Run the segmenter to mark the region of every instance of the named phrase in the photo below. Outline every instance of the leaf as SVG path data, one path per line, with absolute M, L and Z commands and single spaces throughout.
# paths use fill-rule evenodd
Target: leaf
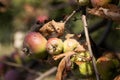
M 113 79 L 116 80 L 120 80 L 120 75 L 118 75 Z
M 69 54 L 65 55 L 65 56 L 60 62 L 58 66 L 57 72 L 56 75 L 56 80 L 64 80 L 65 76 L 66 78 L 67 72 L 67 71 L 71 70 L 72 63 L 70 59 L 71 56 L 75 54 L 74 52 L 67 52 L 70 54 L 68 55 Z M 64 52 L 64 54 L 65 54 L 65 53 Z
M 63 72 L 65 69 L 65 58 L 63 58 L 59 64 L 56 75 L 56 80 L 63 80 L 62 77 Z
M 53 20 L 51 21 L 47 22 L 49 23 L 44 24 L 42 28 L 39 29 L 40 33 L 44 36 L 48 38 L 53 37 L 59 37 L 63 35 L 64 31 L 64 29 L 65 23 L 61 22 L 56 22 Z
M 110 5 L 106 5 L 105 7 L 94 8 L 90 9 L 88 7 L 88 13 L 92 14 L 93 15 L 94 15 L 105 18 L 112 20 L 119 23 L 120 21 L 120 8 L 115 5 L 109 4 Z

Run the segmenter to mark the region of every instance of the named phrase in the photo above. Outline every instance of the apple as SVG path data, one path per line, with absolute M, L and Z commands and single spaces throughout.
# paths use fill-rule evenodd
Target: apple
M 49 54 L 54 55 L 56 55 L 62 53 L 63 49 L 63 43 L 61 39 L 57 38 L 52 38 L 48 39 L 48 41 L 46 47 L 47 50 Z
M 46 15 L 41 15 L 37 17 L 37 18 L 38 23 L 44 23 L 47 19 L 48 21 L 48 16 Z
M 47 57 L 46 46 L 47 42 L 46 38 L 42 36 L 39 32 L 30 32 L 25 36 L 24 40 L 24 44 L 22 45 L 24 45 L 26 49 L 29 49 L 25 51 L 28 52 L 32 54 L 34 54 L 35 57 L 43 59 Z
M 64 50 L 63 51 L 65 52 L 72 51 L 76 48 L 78 48 L 76 47 L 80 44 L 79 43 L 77 40 L 73 39 L 66 39 L 63 44 L 64 46 Z
M 101 79 L 106 80 L 113 80 L 114 77 L 118 74 L 119 74 L 120 64 L 119 60 L 116 58 L 111 58 L 107 56 L 101 56 L 101 57 L 97 59 L 97 63 L 96 63 L 98 71 L 101 77 Z
M 85 6 L 89 4 L 89 0 L 77 0 L 77 3 L 81 6 Z

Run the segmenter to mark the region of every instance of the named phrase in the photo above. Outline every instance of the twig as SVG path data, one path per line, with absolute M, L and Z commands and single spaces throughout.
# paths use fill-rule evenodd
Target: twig
M 48 70 L 37 78 L 34 80 L 42 80 L 46 77 L 50 75 L 56 71 L 57 69 L 57 67 L 54 67 Z
M 57 60 L 62 58 L 66 56 L 70 56 L 76 54 L 74 51 L 70 51 L 65 53 L 64 53 L 54 56 L 53 57 L 54 60 Z
M 107 19 L 104 19 L 91 26 L 89 26 L 88 31 L 90 33 L 91 33 L 101 28 L 107 24 Z M 84 31 L 83 31 L 79 34 L 84 35 Z
M 81 10 L 81 8 L 79 8 L 75 10 L 65 19 L 64 23 L 65 23 L 77 12 Z
M 11 66 L 24 69 L 25 70 L 29 72 L 30 73 L 38 75 L 41 75 L 42 73 L 36 71 L 22 65 L 11 62 L 5 61 L 0 61 L 0 62 L 5 64 Z
M 86 12 L 85 13 L 83 12 L 82 16 L 83 26 L 84 26 L 85 36 L 86 38 L 88 49 L 92 58 L 93 66 L 95 71 L 96 79 L 99 80 L 99 75 L 98 75 L 98 71 L 97 70 L 95 59 L 91 48 L 91 43 L 90 44 L 89 33 L 88 33 L 88 28 L 87 27 L 88 25 L 87 25 L 86 15 L 85 14 L 86 14 Z M 84 11 L 84 10 L 83 10 Z
M 120 30 L 120 28 L 115 28 L 116 30 Z
M 64 22 L 65 24 L 76 12 L 76 10 L 74 10 L 66 19 Z

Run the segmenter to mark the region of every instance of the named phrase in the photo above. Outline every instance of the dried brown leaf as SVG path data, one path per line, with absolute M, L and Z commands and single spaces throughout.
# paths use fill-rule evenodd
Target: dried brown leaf
M 39 29 L 41 30 L 39 30 L 41 34 L 47 38 L 52 37 L 59 37 L 63 35 L 64 31 L 64 29 L 65 23 L 61 22 L 56 22 L 53 20 L 51 21 L 47 22 L 49 23 L 44 24 L 42 28 Z
M 56 80 L 64 80 L 65 77 L 66 77 L 67 73 L 66 71 L 69 71 L 71 68 L 70 68 L 71 67 L 71 61 L 70 61 L 70 57 L 76 53 L 72 51 L 72 52 L 68 52 L 68 53 L 66 53 L 66 55 L 62 55 L 62 57 L 65 56 L 63 59 L 60 61 L 60 63 L 59 62 L 58 69 L 57 69 Z M 65 53 L 64 53 L 65 54 Z M 61 55 L 60 55 L 61 56 Z M 59 57 L 59 56 L 58 57 Z
M 88 13 L 92 14 L 93 15 L 94 15 L 105 18 L 112 20 L 116 22 L 120 23 L 120 8 L 115 5 L 108 5 L 103 8 L 103 7 L 96 8 L 88 9 Z
M 119 75 L 115 77 L 114 80 L 120 80 L 120 75 Z
M 56 75 L 56 80 L 64 80 L 62 78 L 63 72 L 65 68 L 65 58 L 63 58 L 59 64 Z

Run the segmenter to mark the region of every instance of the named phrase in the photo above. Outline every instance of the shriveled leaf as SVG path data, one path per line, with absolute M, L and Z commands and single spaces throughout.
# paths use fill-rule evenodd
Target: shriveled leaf
M 115 77 L 114 80 L 120 80 L 120 75 L 119 75 Z
M 67 72 L 67 71 L 71 70 L 72 63 L 71 62 L 70 57 L 76 53 L 74 52 L 70 52 L 68 53 L 70 54 L 66 53 L 65 57 L 61 60 L 58 67 L 56 76 L 56 80 L 64 80 L 65 76 L 66 78 Z M 65 54 L 65 53 L 64 52 L 64 54 Z
M 64 57 L 59 64 L 56 75 L 56 80 L 64 80 L 62 78 L 64 70 L 65 70 L 65 62 L 66 64 L 65 59 Z
M 88 9 L 88 13 L 92 14 L 93 15 L 94 15 L 105 18 L 112 20 L 116 22 L 120 23 L 120 8 L 115 5 L 107 5 L 107 6 L 103 8 L 103 7 L 96 8 Z
M 59 37 L 63 35 L 64 31 L 64 29 L 65 23 L 61 22 L 56 22 L 53 20 L 51 21 L 47 22 L 49 23 L 44 24 L 42 28 L 41 27 L 39 31 L 41 32 L 42 36 L 43 35 L 48 38 L 51 37 Z

